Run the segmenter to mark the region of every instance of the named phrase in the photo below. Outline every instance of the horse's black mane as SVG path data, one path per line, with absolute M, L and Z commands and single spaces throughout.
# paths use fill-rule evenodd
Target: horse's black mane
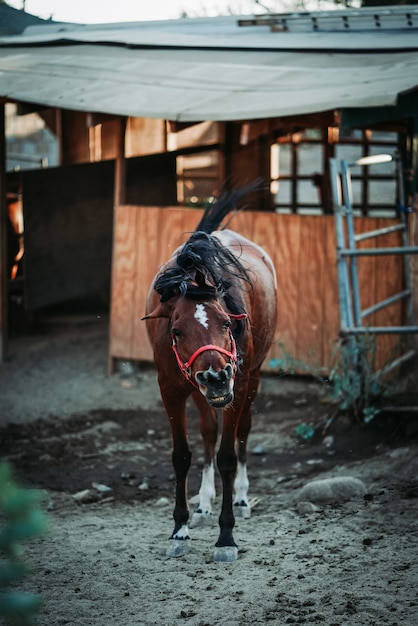
M 244 280 L 251 285 L 250 276 L 238 258 L 215 237 L 210 234 L 218 228 L 225 216 L 235 209 L 238 202 L 245 195 L 254 190 L 253 186 L 223 194 L 219 199 L 207 208 L 195 231 L 177 255 L 176 264 L 166 270 L 158 276 L 154 288 L 160 296 L 161 302 L 165 302 L 175 296 L 182 296 L 194 299 L 207 299 L 222 298 L 226 306 L 231 313 L 239 314 L 244 312 L 244 308 L 229 291 L 232 286 L 236 285 L 238 280 Z

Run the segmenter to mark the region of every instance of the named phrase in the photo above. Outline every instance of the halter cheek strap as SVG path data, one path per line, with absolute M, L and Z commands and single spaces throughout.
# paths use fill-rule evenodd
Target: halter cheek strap
M 172 334 L 172 347 L 179 367 L 184 376 L 191 384 L 197 388 L 199 388 L 195 381 L 191 378 L 191 367 L 196 358 L 202 353 L 206 351 L 213 350 L 225 355 L 229 357 L 233 370 L 233 376 L 234 378 L 237 368 L 237 354 L 236 343 L 231 331 L 229 329 L 229 333 L 231 344 L 231 351 L 229 351 L 213 344 L 209 344 L 199 347 L 186 362 L 183 362 L 178 352 L 174 334 Z M 244 319 L 248 317 L 245 313 L 239 314 L 232 314 L 228 313 L 229 317 L 235 319 Z

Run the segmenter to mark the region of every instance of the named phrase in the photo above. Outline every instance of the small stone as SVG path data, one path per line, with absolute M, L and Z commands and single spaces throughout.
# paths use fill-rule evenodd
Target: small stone
M 266 453 L 265 449 L 262 445 L 258 445 L 254 447 L 251 452 L 254 455 L 262 455 Z
M 100 483 L 93 482 L 92 485 L 93 488 L 100 493 L 107 493 L 113 490 L 112 489 L 112 488 Z
M 363 496 L 367 493 L 366 487 L 361 480 L 351 477 L 335 477 L 312 481 L 303 486 L 296 496 L 296 501 L 301 502 L 332 502 L 348 500 L 354 497 Z
M 84 503 L 82 504 L 96 502 L 100 499 L 100 494 L 89 489 L 85 489 L 85 490 L 80 491 L 75 494 L 72 495 L 73 499 L 80 503 Z
M 170 503 L 169 499 L 166 497 L 161 497 L 156 501 L 155 505 L 159 507 L 164 507 L 169 505 Z
M 125 389 L 132 389 L 138 386 L 138 381 L 134 378 L 125 378 L 120 381 L 120 383 L 121 387 Z

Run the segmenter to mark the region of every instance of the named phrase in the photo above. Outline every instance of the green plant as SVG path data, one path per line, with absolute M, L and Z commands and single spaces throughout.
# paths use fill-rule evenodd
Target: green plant
M 0 616 L 4 617 L 8 623 L 20 626 L 29 626 L 35 623 L 35 617 L 41 602 L 39 595 L 21 592 L 13 588 L 15 584 L 29 573 L 30 569 L 23 558 L 24 554 L 22 545 L 22 541 L 29 539 L 44 532 L 46 524 L 45 515 L 39 507 L 41 496 L 40 491 L 20 488 L 13 479 L 10 467 L 3 461 L 0 465 L 0 606 Z
M 352 337 L 345 338 L 336 346 L 331 359 L 331 367 L 329 378 L 331 384 L 330 393 L 331 400 L 338 405 L 340 410 L 348 413 L 353 417 L 368 424 L 380 411 L 377 405 L 387 387 L 383 380 L 382 371 L 373 373 L 373 364 L 375 359 L 376 347 L 375 337 L 367 334 L 356 338 Z

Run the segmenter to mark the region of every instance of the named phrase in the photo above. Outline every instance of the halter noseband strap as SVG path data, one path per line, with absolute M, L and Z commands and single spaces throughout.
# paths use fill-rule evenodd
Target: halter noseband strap
M 229 357 L 233 370 L 233 376 L 235 376 L 237 365 L 237 355 L 236 342 L 230 329 L 229 331 L 231 346 L 231 350 L 229 351 L 213 344 L 209 344 L 199 347 L 186 362 L 183 362 L 178 352 L 174 334 L 172 334 L 172 347 L 179 367 L 184 376 L 191 384 L 197 388 L 199 388 L 195 381 L 191 378 L 191 367 L 196 358 L 202 353 L 206 351 L 213 350 L 225 355 Z M 234 314 L 228 313 L 229 317 L 233 319 L 245 319 L 248 315 L 244 313 L 240 314 Z

